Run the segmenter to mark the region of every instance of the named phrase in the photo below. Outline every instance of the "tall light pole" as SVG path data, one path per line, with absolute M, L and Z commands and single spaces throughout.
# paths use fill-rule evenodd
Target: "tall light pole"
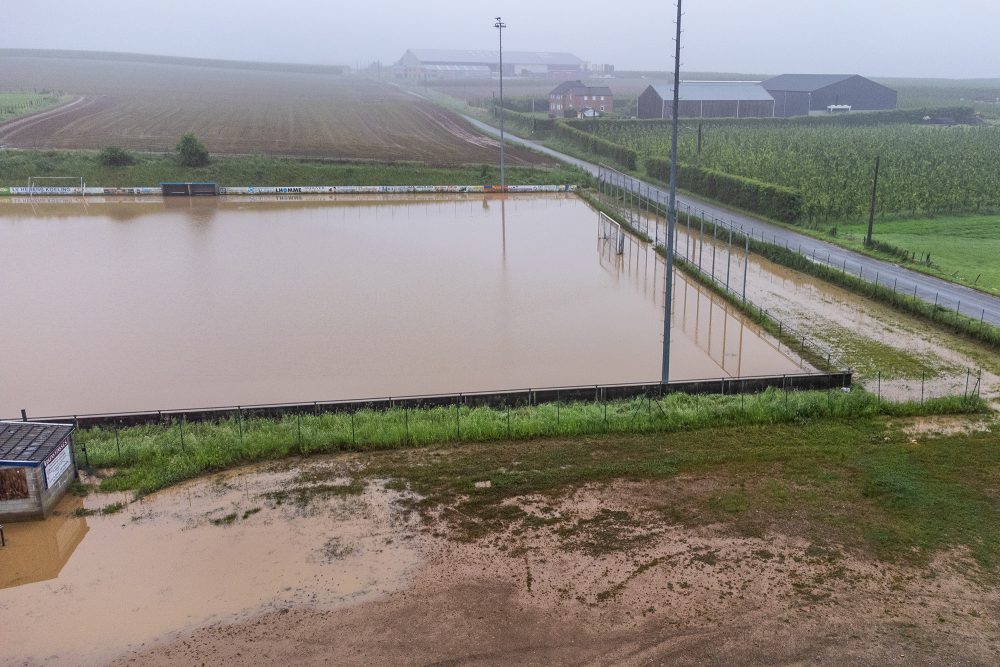
M 661 383 L 668 384 L 669 378 L 673 283 L 674 232 L 677 220 L 676 194 L 677 176 L 677 152 L 679 123 L 678 119 L 679 109 L 679 79 L 680 69 L 682 0 L 676 0 L 677 7 L 676 26 L 674 79 L 672 111 L 672 134 L 668 213 L 666 261 L 664 335 Z
M 504 113 L 503 90 L 503 69 L 502 46 L 502 32 L 507 26 L 498 15 L 494 27 L 498 28 L 499 36 L 499 60 L 500 82 L 500 169 L 501 189 L 502 193 L 506 191 L 505 176 L 504 149 Z

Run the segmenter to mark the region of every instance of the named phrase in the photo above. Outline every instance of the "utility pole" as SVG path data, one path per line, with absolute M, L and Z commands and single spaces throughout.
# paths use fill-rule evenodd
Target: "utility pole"
M 681 47 L 682 0 L 677 0 L 675 51 L 674 82 L 672 114 L 672 134 L 668 216 L 666 259 L 664 335 L 661 382 L 666 385 L 669 381 L 670 350 L 672 310 L 674 235 L 677 219 L 676 197 L 677 177 L 677 166 L 679 95 L 679 82 Z
M 506 193 L 504 154 L 504 113 L 503 90 L 503 74 L 502 41 L 502 31 L 507 27 L 498 16 L 494 25 L 498 29 L 499 35 L 499 59 L 500 81 L 500 169 L 501 191 Z
M 873 227 L 877 200 L 877 193 L 880 164 L 880 156 L 877 156 L 875 165 L 872 194 L 871 197 L 869 221 L 865 246 L 869 248 L 872 244 Z

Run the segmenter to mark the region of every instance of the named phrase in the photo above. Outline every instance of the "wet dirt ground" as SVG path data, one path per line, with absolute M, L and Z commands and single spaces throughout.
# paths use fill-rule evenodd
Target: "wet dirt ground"
M 703 491 L 718 483 L 707 477 L 683 476 L 668 482 L 620 482 L 582 487 L 554 504 L 551 498 L 523 496 L 508 501 L 540 519 L 537 529 L 497 534 L 472 542 L 452 540 L 442 506 L 437 519 L 419 522 L 402 510 L 403 495 L 378 482 L 359 488 L 353 480 L 358 457 L 330 457 L 248 468 L 186 484 L 109 515 L 57 519 L 54 530 L 72 520 L 86 526 L 86 535 L 54 579 L 0 589 L 0 627 L 4 628 L 3 664 L 360 664 L 772 664 L 777 662 L 931 664 L 943 659 L 962 664 L 995 664 L 1000 657 L 1000 595 L 964 575 L 969 563 L 964 553 L 947 553 L 924 568 L 880 564 L 779 533 L 739 538 L 715 525 L 689 529 L 660 519 L 652 529 L 613 523 L 620 514 L 638 518 L 677 494 Z M 12 550 L 0 553 L 5 586 L 11 586 L 10 557 L 46 524 L 22 524 L 10 532 Z M 568 533 L 544 524 L 552 516 L 590 529 Z M 94 495 L 84 504 L 95 511 L 121 499 Z

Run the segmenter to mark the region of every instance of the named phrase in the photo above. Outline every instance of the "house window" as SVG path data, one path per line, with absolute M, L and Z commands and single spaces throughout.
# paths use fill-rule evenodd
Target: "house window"
M 603 112 L 605 111 L 605 106 L 603 105 L 600 106 L 600 111 Z
M 601 96 L 600 99 L 601 102 L 605 101 L 605 96 Z

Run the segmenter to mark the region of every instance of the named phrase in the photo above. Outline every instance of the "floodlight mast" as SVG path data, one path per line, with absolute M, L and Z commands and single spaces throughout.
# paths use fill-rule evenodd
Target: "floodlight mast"
M 506 193 L 505 172 L 505 166 L 504 145 L 505 141 L 504 122 L 503 76 L 502 37 L 503 30 L 507 27 L 500 17 L 498 16 L 494 25 L 498 30 L 499 36 L 499 62 L 500 84 L 500 177 L 501 191 Z
M 661 382 L 665 385 L 669 382 L 672 312 L 673 308 L 673 278 L 674 236 L 677 219 L 676 192 L 677 186 L 677 157 L 679 121 L 679 79 L 680 71 L 682 0 L 676 0 L 677 11 L 676 18 L 675 55 L 672 112 L 672 138 L 669 188 L 667 242 L 666 255 L 665 303 L 662 368 Z

